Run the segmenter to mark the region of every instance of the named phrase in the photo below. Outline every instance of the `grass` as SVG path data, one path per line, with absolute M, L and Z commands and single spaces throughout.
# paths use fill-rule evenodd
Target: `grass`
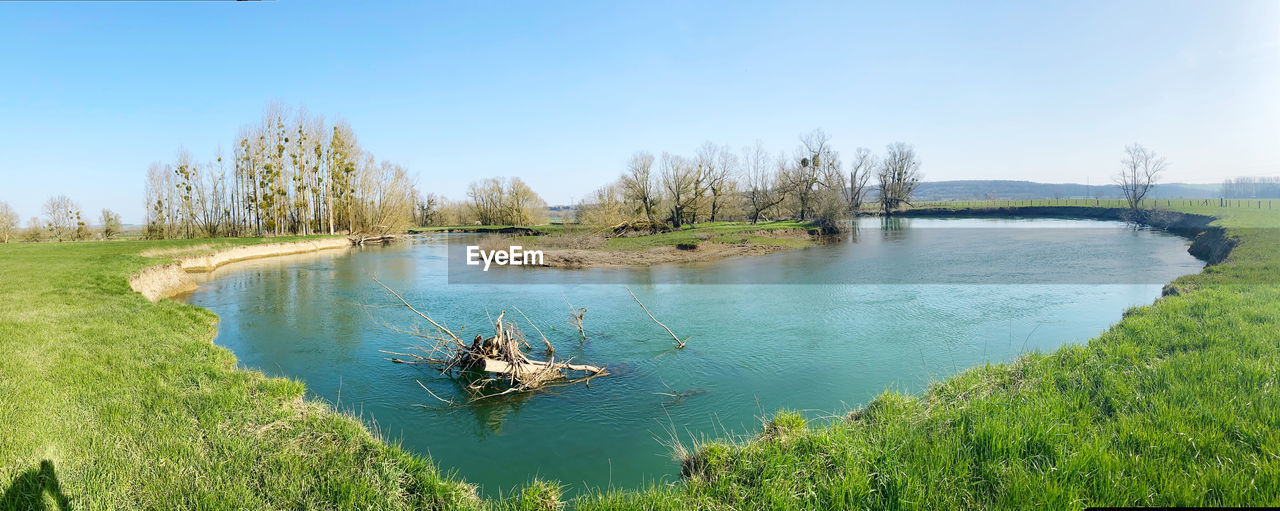
M 260 239 L 12 244 L 0 245 L 0 432 L 0 509 L 55 508 L 66 502 L 79 509 L 230 508 L 350 509 L 354 508 L 405 509 L 475 507 L 470 488 L 438 471 L 430 462 L 382 441 L 354 417 L 336 413 L 325 404 L 306 400 L 302 383 L 238 368 L 231 352 L 211 343 L 218 318 L 209 311 L 167 300 L 151 303 L 128 288 L 127 277 L 145 267 L 170 261 L 169 257 L 143 257 L 141 253 L 180 253 L 197 244 L 207 249 L 297 238 Z
M 1280 505 L 1280 241 L 1280 216 L 1267 210 L 1184 205 L 1175 209 L 1215 216 L 1240 243 L 1225 262 L 1175 282 L 1184 292 L 1129 311 L 1123 320 L 1087 344 L 973 369 L 937 383 L 918 396 L 887 392 L 839 421 L 810 421 L 796 412 L 778 411 L 751 440 L 710 442 L 690 451 L 684 462 L 689 480 L 634 490 L 600 490 L 569 503 L 578 509 L 778 509 L 1039 507 L 1076 508 L 1093 505 Z M 560 484 L 536 480 L 501 502 L 474 502 L 468 487 L 419 457 L 385 443 L 354 418 L 303 398 L 303 384 L 237 368 L 232 353 L 211 344 L 217 318 L 209 311 L 164 300 L 152 304 L 127 288 L 126 276 L 181 252 L 288 239 L 0 245 L 0 508 L 58 507 L 65 501 L 78 508 L 465 508 L 556 509 L 562 505 Z M 762 236 L 743 224 L 711 224 L 655 236 L 622 239 L 624 251 L 683 242 Z M 795 229 L 803 225 L 776 223 L 764 228 Z
M 596 492 L 576 502 L 578 509 L 838 509 L 1078 508 L 1106 505 L 1280 505 L 1280 285 L 1280 212 L 1186 205 L 1175 209 L 1214 216 L 1240 243 L 1225 262 L 1176 281 L 1185 292 L 1129 311 L 1123 320 L 1083 346 L 1068 346 L 1048 354 L 1033 353 L 1011 363 L 986 365 L 938 382 L 920 396 L 886 392 L 841 420 L 809 425 L 795 412 L 779 411 L 753 439 L 716 441 L 699 446 L 683 461 L 690 478 L 681 484 Z

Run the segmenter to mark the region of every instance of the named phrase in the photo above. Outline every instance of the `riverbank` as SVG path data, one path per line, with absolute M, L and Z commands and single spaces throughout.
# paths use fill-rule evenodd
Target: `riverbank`
M 303 383 L 240 368 L 231 352 L 212 343 L 218 318 L 207 310 L 167 300 L 152 302 L 129 287 L 128 278 L 147 268 L 176 263 L 174 257 L 269 243 L 317 243 L 324 237 L 292 238 L 7 244 L 0 247 L 0 388 L 0 508 L 55 507 L 60 497 L 76 508 L 166 508 L 429 509 L 482 507 L 470 486 L 435 468 L 429 460 L 406 452 L 367 428 L 360 418 L 336 412 L 329 404 L 307 400 Z
M 796 509 L 900 508 L 1038 508 L 1077 509 L 1089 506 L 1207 506 L 1277 505 L 1280 496 L 1280 350 L 1280 215 L 1226 209 L 1179 207 L 1185 223 L 1206 222 L 1197 242 L 1218 262 L 1170 284 L 1176 291 L 1148 306 L 1132 308 L 1119 323 L 1086 344 L 972 369 L 937 383 L 918 396 L 889 391 L 840 419 L 808 424 L 804 415 L 782 410 L 764 423 L 755 437 L 713 441 L 677 450 L 686 480 L 677 486 L 657 485 L 641 490 L 603 490 L 576 502 L 578 509 L 650 509 L 733 508 Z M 1119 215 L 1118 211 L 1102 212 L 1008 208 L 1001 210 L 949 209 L 908 214 L 947 216 L 1044 216 Z
M 347 237 L 320 237 L 302 241 L 266 243 L 218 248 L 205 245 L 195 245 L 188 247 L 143 250 L 140 255 L 152 257 L 177 256 L 176 262 L 147 268 L 129 277 L 130 288 L 152 301 L 196 290 L 197 284 L 188 274 L 211 272 L 219 267 L 241 261 L 330 250 L 351 248 L 352 243 Z

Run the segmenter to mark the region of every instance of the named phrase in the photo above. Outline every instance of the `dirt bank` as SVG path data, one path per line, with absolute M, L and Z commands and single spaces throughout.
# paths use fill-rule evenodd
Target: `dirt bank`
M 340 237 L 288 243 L 275 243 L 241 246 L 219 250 L 208 254 L 194 255 L 179 258 L 177 262 L 148 268 L 129 278 L 130 287 L 152 301 L 191 291 L 196 288 L 196 282 L 187 274 L 209 272 L 221 266 L 240 261 L 269 257 L 298 254 L 333 249 L 349 248 L 352 242 L 346 238 Z

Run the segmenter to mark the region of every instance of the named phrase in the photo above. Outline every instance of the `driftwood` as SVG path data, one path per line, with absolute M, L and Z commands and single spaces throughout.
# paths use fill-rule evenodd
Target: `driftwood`
M 582 383 L 589 384 L 591 379 L 609 374 L 605 367 L 574 363 L 570 360 L 558 361 L 553 356 L 548 360 L 530 359 L 525 352 L 529 345 L 515 323 L 504 320 L 505 310 L 493 322 L 494 334 L 487 337 L 477 334 L 470 343 L 464 342 L 458 335 L 409 304 L 403 297 L 375 278 L 376 282 L 398 299 L 403 305 L 441 332 L 434 335 L 409 332 L 428 341 L 426 345 L 417 347 L 418 353 L 379 351 L 396 357 L 389 359 L 395 363 L 414 365 L 433 365 L 441 368 L 441 374 L 462 380 L 468 395 L 468 403 L 503 395 L 537 390 L 545 387 Z M 451 400 L 442 398 L 428 390 L 433 397 L 452 406 L 458 404 Z M 543 339 L 550 355 L 555 351 L 544 335 Z
M 353 245 L 380 244 L 384 244 L 389 243 L 397 239 L 397 235 L 374 235 L 370 236 L 360 235 L 350 236 L 349 239 Z
M 570 310 L 571 318 L 575 323 L 581 337 L 581 340 L 585 341 L 586 339 L 585 331 L 583 327 L 583 320 L 587 309 L 586 307 L 580 308 L 576 308 L 567 300 L 567 296 L 562 296 L 566 304 L 569 306 Z
M 636 302 L 653 321 L 664 328 L 671 336 L 675 342 L 675 347 L 682 350 L 685 346 L 685 342 L 688 338 L 682 340 L 664 324 L 657 320 L 629 288 L 626 288 L 628 292 Z
M 547 354 L 550 355 L 554 354 L 554 349 L 547 338 L 532 320 L 529 319 L 518 307 L 514 307 L 517 312 L 532 326 L 542 339 L 544 342 Z

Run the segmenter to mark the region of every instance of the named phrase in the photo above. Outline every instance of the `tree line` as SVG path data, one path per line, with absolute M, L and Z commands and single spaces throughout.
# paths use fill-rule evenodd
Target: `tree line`
M 1241 177 L 1233 179 L 1228 179 L 1223 182 L 1221 194 L 1223 198 L 1280 198 L 1280 177 Z
M 59 241 L 79 241 L 93 239 L 112 239 L 122 231 L 121 216 L 109 209 L 102 209 L 97 226 L 91 226 L 86 216 L 82 214 L 80 206 L 65 195 L 58 195 L 48 199 L 42 206 L 43 220 L 38 217 L 30 217 L 25 230 L 19 229 L 19 214 L 6 202 L 0 201 L 0 244 L 15 241 L 37 242 L 46 240 Z
M 632 155 L 619 179 L 596 190 L 578 204 L 576 221 L 591 224 L 615 224 L 632 219 L 642 219 L 652 224 L 668 224 L 674 227 L 703 221 L 742 220 L 753 222 L 786 219 L 812 222 L 827 230 L 838 229 L 842 221 L 873 205 L 886 214 L 909 204 L 921 177 L 919 159 L 913 147 L 903 143 L 889 144 L 881 156 L 864 147 L 855 149 L 846 165 L 826 133 L 819 129 L 800 137 L 800 143 L 789 153 L 770 154 L 759 141 L 738 151 L 707 141 L 691 156 L 639 152 Z
M 220 146 L 208 161 L 200 162 L 182 147 L 170 162 L 154 161 L 147 170 L 145 236 L 149 238 L 198 237 L 334 233 L 342 231 L 375 236 L 403 232 L 412 222 L 420 197 L 405 167 L 385 160 L 380 162 L 360 145 L 351 125 L 340 119 L 331 123 L 301 108 L 292 111 L 278 103 L 270 103 L 258 121 L 240 128 L 231 156 L 225 156 Z

